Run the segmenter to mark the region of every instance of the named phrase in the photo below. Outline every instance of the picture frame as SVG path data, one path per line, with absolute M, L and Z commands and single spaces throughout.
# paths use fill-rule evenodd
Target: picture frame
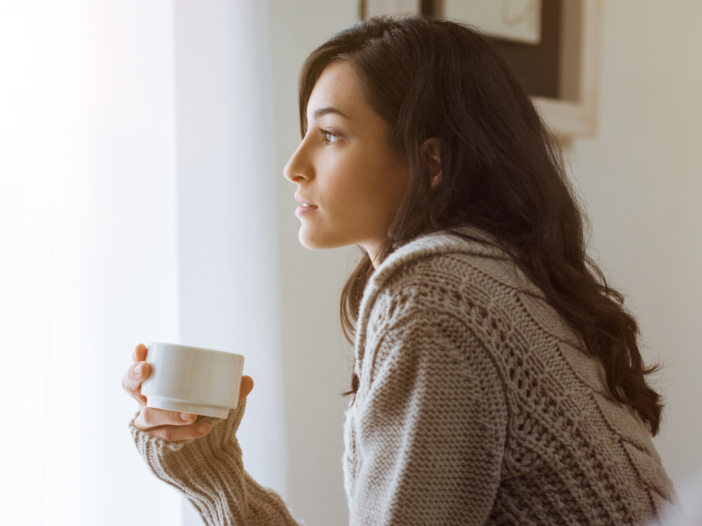
M 561 139 L 590 138 L 596 136 L 598 124 L 599 78 L 599 58 L 601 34 L 602 0 L 542 0 L 544 18 L 557 7 L 557 51 L 550 53 L 548 60 L 556 61 L 549 65 L 556 76 L 553 89 L 546 95 L 541 94 L 538 89 L 530 90 L 533 102 L 551 131 Z M 452 19 L 446 11 L 446 0 L 360 0 L 359 15 L 362 21 L 379 14 L 401 15 L 411 13 L 419 13 L 429 16 Z M 516 70 L 528 71 L 531 65 L 527 62 L 541 59 L 525 47 L 521 53 L 517 47 L 533 45 L 521 42 L 507 42 L 502 38 L 490 37 L 500 46 L 502 41 L 508 59 Z M 544 33 L 548 28 L 542 23 Z M 490 0 L 496 2 L 509 0 Z

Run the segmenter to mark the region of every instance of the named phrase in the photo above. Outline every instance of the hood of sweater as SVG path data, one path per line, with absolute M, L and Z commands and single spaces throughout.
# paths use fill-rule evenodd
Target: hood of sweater
M 357 364 L 363 359 L 368 323 L 373 306 L 385 283 L 402 267 L 419 259 L 440 255 L 456 253 L 473 255 L 496 260 L 514 261 L 505 251 L 501 249 L 490 235 L 484 231 L 473 227 L 460 227 L 453 230 L 483 241 L 468 240 L 447 231 L 438 231 L 419 236 L 401 246 L 385 259 L 374 272 L 365 288 L 360 307 L 355 338 L 355 356 Z M 514 263 L 514 272 L 506 272 L 509 266 L 503 265 L 490 265 L 486 267 L 487 272 L 494 278 L 508 285 L 518 287 L 520 291 L 531 297 L 534 301 L 545 304 L 545 297 L 542 291 L 531 282 Z

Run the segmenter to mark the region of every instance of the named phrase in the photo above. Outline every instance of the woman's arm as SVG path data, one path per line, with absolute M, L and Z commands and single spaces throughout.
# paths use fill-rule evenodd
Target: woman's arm
M 507 408 L 500 378 L 490 355 L 463 322 L 450 314 L 414 311 L 379 331 L 377 348 L 368 350 L 361 371 L 361 385 L 357 399 L 355 440 L 358 460 L 350 503 L 352 525 L 392 526 L 473 524 L 482 526 L 488 520 L 498 489 L 506 434 Z
M 211 426 L 211 432 L 204 437 L 177 442 L 168 442 L 138 429 L 130 421 L 130 429 L 137 448 L 151 470 L 158 478 L 177 489 L 195 508 L 208 526 L 298 526 L 302 524 L 293 518 L 282 498 L 273 491 L 262 487 L 252 479 L 244 469 L 241 450 L 235 434 L 244 413 L 246 402 L 244 398 L 237 409 L 231 410 L 227 419 L 204 418 Z

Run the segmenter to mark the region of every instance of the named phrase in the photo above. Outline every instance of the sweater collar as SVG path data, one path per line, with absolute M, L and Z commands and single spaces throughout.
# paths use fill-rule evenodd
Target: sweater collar
M 375 301 L 385 282 L 401 267 L 412 261 L 433 255 L 455 253 L 471 254 L 496 259 L 511 259 L 497 244 L 491 236 L 485 232 L 473 227 L 460 227 L 453 230 L 469 235 L 481 241 L 470 241 L 446 231 L 439 231 L 421 235 L 401 246 L 388 256 L 374 272 L 365 288 L 360 307 L 355 340 L 356 373 L 358 374 L 365 351 L 364 347 L 367 334 L 368 321 Z

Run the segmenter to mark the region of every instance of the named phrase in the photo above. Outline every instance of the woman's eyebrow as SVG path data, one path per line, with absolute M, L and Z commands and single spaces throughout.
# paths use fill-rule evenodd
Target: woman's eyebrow
M 349 119 L 349 117 L 338 109 L 334 107 L 330 106 L 326 106 L 318 109 L 314 111 L 313 115 L 315 120 L 316 120 L 327 114 L 331 114 L 332 113 L 340 115 L 342 117 Z

